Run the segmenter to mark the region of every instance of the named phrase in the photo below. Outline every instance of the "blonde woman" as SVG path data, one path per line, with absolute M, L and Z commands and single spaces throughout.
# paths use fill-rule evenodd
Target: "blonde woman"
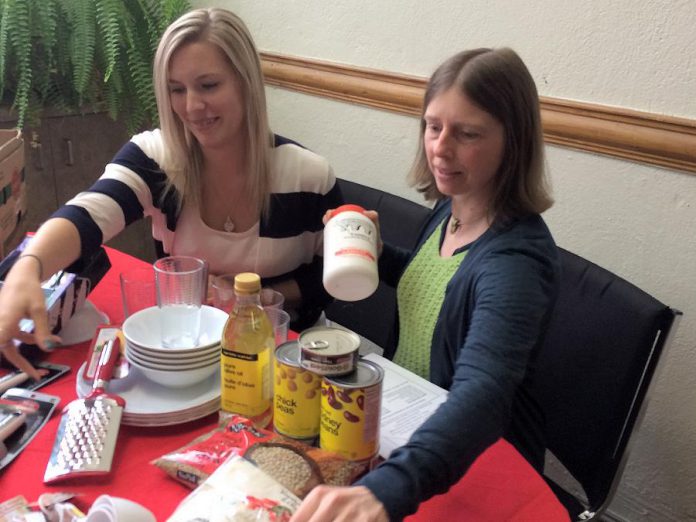
M 129 224 L 146 216 L 152 217 L 152 233 L 161 255 L 193 255 L 207 260 L 212 274 L 255 271 L 286 297 L 286 305 L 295 310 L 295 329 L 311 324 L 329 299 L 321 284 L 322 215 L 342 200 L 328 161 L 291 141 L 273 134 L 269 128 L 261 67 L 258 53 L 243 20 L 225 9 L 211 8 L 191 11 L 172 23 L 161 38 L 154 61 L 154 82 L 161 128 L 135 135 L 117 154 L 94 185 L 59 209 L 41 228 L 8 275 L 0 296 L 0 350 L 9 361 L 38 378 L 36 371 L 18 353 L 11 340 L 18 337 L 18 320 L 28 316 L 36 322 L 35 336 L 39 347 L 50 348 L 53 340 L 49 334 L 40 281 L 62 268 L 75 269 L 77 262 L 123 230 Z

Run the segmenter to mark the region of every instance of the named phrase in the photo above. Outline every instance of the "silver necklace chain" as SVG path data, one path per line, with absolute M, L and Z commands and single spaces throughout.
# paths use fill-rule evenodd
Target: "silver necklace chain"
M 234 232 L 235 228 L 235 224 L 231 218 L 229 214 L 228 214 L 223 225 L 223 228 L 225 232 L 229 233 Z

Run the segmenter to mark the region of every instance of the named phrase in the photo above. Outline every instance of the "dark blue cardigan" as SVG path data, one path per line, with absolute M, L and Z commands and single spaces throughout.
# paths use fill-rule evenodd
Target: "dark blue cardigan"
M 539 214 L 493 226 L 468 247 L 468 253 L 447 286 L 443 303 L 434 331 L 430 359 L 430 381 L 449 390 L 448 400 L 414 434 L 406 445 L 394 451 L 388 460 L 357 482 L 368 487 L 385 506 L 391 520 L 399 520 L 417 509 L 419 503 L 448 489 L 461 478 L 475 459 L 499 438 L 504 436 L 539 470 L 543 464 L 542 414 L 528 392 L 529 383 L 533 376 L 534 357 L 540 345 L 558 289 L 559 269 L 558 253 L 550 232 Z M 386 246 L 380 260 L 380 275 L 385 282 L 395 285 L 416 251 L 450 212 L 449 200 L 443 200 L 436 206 L 421 232 L 416 250 L 409 252 Z

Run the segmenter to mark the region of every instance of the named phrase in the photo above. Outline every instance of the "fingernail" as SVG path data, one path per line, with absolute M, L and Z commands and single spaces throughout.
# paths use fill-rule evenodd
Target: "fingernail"
M 50 351 L 51 350 L 55 349 L 57 345 L 53 340 L 48 339 L 44 341 L 44 345 L 46 349 Z

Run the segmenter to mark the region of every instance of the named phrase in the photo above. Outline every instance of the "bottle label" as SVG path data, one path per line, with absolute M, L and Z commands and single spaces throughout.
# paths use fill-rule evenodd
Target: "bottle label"
M 239 353 L 231 350 L 223 349 L 221 357 L 221 406 L 223 410 L 235 412 L 247 417 L 252 417 L 260 415 L 269 409 L 272 403 L 270 372 L 270 350 L 266 349 L 256 354 Z
M 373 223 L 366 216 L 353 217 L 346 215 L 339 215 L 328 223 L 325 235 L 325 244 L 327 248 L 327 254 L 342 258 L 350 257 L 361 258 L 371 263 L 376 262 L 376 229 Z
M 356 212 L 341 212 L 327 222 L 324 235 L 324 255 L 323 284 L 328 293 L 339 300 L 354 301 L 366 298 L 374 292 L 379 282 L 377 263 L 377 236 L 375 224 L 367 217 Z
M 335 256 L 350 256 L 361 257 L 373 262 L 375 261 L 375 256 L 367 250 L 358 248 L 341 248 L 335 252 Z
M 371 246 L 375 244 L 376 238 L 376 230 L 374 225 L 368 218 L 361 216 L 358 218 L 354 218 L 346 216 L 342 216 L 335 219 L 332 224 L 338 234 L 339 240 L 345 242 L 352 242 L 359 243 L 364 242 Z

